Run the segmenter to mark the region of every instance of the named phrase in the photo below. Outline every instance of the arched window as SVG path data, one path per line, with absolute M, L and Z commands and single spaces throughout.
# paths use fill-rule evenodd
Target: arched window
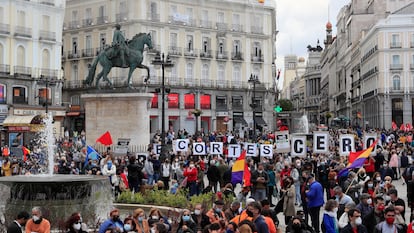
M 6 85 L 2 84 L 0 84 L 0 103 L 4 104 L 5 102 L 6 104 L 6 95 L 7 97 L 6 89 Z
M 241 85 L 241 71 L 240 66 L 234 66 L 233 71 L 233 86 L 240 87 Z
M 0 64 L 4 64 L 4 49 L 3 44 L 0 43 Z
M 223 86 L 224 86 L 225 82 L 225 66 L 222 64 L 221 63 L 218 67 L 217 83 L 218 85 Z
M 72 66 L 72 71 L 71 80 L 79 80 L 79 74 L 78 65 L 77 63 L 73 63 Z
M 19 66 L 24 67 L 26 63 L 25 62 L 25 48 L 21 45 L 17 47 L 16 60 L 16 65 Z
M 42 68 L 47 69 L 51 68 L 50 67 L 50 54 L 48 50 L 46 49 L 44 49 L 42 53 Z
M 205 81 L 209 80 L 209 65 L 207 64 L 203 64 L 202 69 L 202 80 Z
M 187 63 L 186 70 L 186 82 L 193 82 L 193 64 L 191 63 Z
M 13 104 L 26 104 L 27 102 L 27 87 L 23 86 L 19 86 L 15 85 L 17 86 L 13 86 Z
M 393 90 L 399 90 L 401 89 L 400 82 L 400 76 L 396 75 L 394 76 L 393 77 Z

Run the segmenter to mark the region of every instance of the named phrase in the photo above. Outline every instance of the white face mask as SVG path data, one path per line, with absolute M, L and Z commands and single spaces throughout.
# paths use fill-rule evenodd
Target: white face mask
M 152 219 L 157 220 L 159 219 L 159 216 L 151 216 Z
M 80 230 L 81 228 L 81 223 L 75 223 L 74 225 L 73 223 L 73 228 L 76 230 Z
M 338 207 L 336 207 L 333 209 L 333 213 L 334 211 L 335 213 L 338 211 Z
M 363 218 L 359 217 L 355 220 L 355 224 L 357 225 L 361 225 L 362 223 L 362 219 Z
M 41 218 L 35 215 L 33 216 L 32 217 L 33 221 L 37 221 Z
M 151 227 L 151 231 L 150 229 L 151 233 L 155 233 L 156 231 L 156 229 L 152 228 Z
M 197 209 L 195 210 L 194 211 L 195 216 L 196 215 L 200 215 L 201 213 L 201 211 Z
M 370 205 L 372 204 L 372 199 L 367 199 L 367 204 Z
M 378 181 L 381 181 L 381 177 L 376 177 L 377 182 Z

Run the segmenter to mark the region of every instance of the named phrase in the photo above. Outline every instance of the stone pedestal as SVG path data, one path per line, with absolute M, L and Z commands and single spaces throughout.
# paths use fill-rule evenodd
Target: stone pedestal
M 152 94 L 144 93 L 98 93 L 96 94 L 82 94 L 81 97 L 85 107 L 85 118 L 86 141 L 88 145 L 95 145 L 97 138 L 107 131 L 109 131 L 112 137 L 114 145 L 116 144 L 118 138 L 129 138 L 130 142 L 129 145 L 135 147 L 146 147 L 150 141 L 150 119 L 148 109 L 148 104 L 153 96 Z

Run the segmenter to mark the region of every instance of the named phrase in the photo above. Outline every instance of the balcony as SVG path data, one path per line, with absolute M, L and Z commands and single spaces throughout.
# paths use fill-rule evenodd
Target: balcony
M 41 75 L 45 76 L 43 77 L 55 78 L 57 77 L 58 71 L 59 70 L 57 70 L 42 68 L 41 71 Z
M 69 22 L 68 26 L 70 30 L 71 29 L 75 29 L 80 28 L 80 22 L 78 20 L 74 20 L 74 21 Z
M 257 26 L 251 26 L 251 33 L 258 34 L 263 34 L 263 27 Z
M 80 58 L 80 56 L 79 51 L 75 50 L 73 50 L 69 52 L 68 55 L 68 59 L 75 59 Z
M 28 76 L 31 76 L 31 67 L 19 66 L 14 66 L 14 73 L 17 74 Z
M 227 60 L 228 58 L 228 52 L 226 51 L 217 51 L 216 54 L 216 59 L 219 60 Z
M 10 28 L 9 24 L 0 23 L 0 34 L 10 34 Z
M 403 68 L 403 64 L 390 64 L 390 70 L 402 70 Z
M 391 42 L 390 44 L 390 48 L 401 48 L 402 46 L 401 42 Z
M 202 28 L 206 28 L 211 29 L 212 27 L 212 22 L 210 21 L 204 20 L 200 20 L 200 25 L 198 25 Z
M 253 53 L 255 54 L 251 54 L 251 61 L 257 63 L 263 63 L 264 61 L 263 55 L 257 54 Z
M 27 27 L 17 26 L 15 26 L 15 29 L 14 36 L 24 37 L 31 38 L 32 36 L 32 29 Z
M 7 74 L 11 73 L 10 72 L 10 66 L 5 64 L 0 64 L 0 73 Z
M 171 56 L 181 56 L 182 54 L 182 48 L 174 46 L 169 46 L 168 50 L 168 54 Z
M 151 12 L 148 12 L 147 15 L 147 19 L 154 22 L 160 22 L 160 14 L 155 13 Z
M 93 20 L 92 18 L 86 18 L 88 19 L 83 19 L 82 22 L 82 26 L 85 27 L 92 26 L 94 25 Z
M 82 49 L 82 57 L 93 57 L 95 56 L 94 49 L 92 48 L 88 48 L 86 49 Z
M 232 24 L 232 26 L 231 30 L 237 32 L 243 32 L 243 25 L 239 24 Z
M 228 27 L 226 23 L 218 22 L 216 24 L 216 29 L 220 31 L 226 31 Z
M 39 40 L 56 41 L 56 33 L 54 32 L 42 30 L 40 30 Z
M 108 16 L 101 16 L 96 18 L 97 25 L 105 24 L 109 22 L 108 20 Z
M 200 82 L 200 86 L 205 87 L 212 87 L 214 85 L 214 81 L 210 79 L 201 79 Z
M 211 59 L 213 58 L 212 54 L 212 50 L 202 50 L 204 51 L 200 51 L 200 59 Z
M 184 54 L 185 57 L 194 58 L 196 58 L 198 53 L 196 49 L 187 49 L 189 48 L 185 49 Z
M 231 59 L 235 61 L 243 61 L 243 56 L 242 52 L 232 52 L 231 55 Z
M 120 13 L 116 14 L 116 21 L 117 23 L 121 22 L 126 21 L 128 20 L 127 15 L 128 17 L 128 12 L 123 12 L 125 13 Z
M 55 6 L 55 4 L 54 0 L 40 0 L 40 4 L 48 5 L 51 6 Z

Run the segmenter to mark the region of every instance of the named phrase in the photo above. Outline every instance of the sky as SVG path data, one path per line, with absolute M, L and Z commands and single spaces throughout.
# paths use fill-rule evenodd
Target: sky
M 339 11 L 342 7 L 348 4 L 352 0 L 298 0 L 294 1 L 290 0 L 276 0 L 277 28 L 278 32 L 276 44 L 277 58 L 276 62 L 277 67 L 282 69 L 281 77 L 283 77 L 283 57 L 287 55 L 293 54 L 307 59 L 307 46 L 310 45 L 315 47 L 319 38 L 320 46 L 324 47 L 323 42 L 326 36 L 325 26 L 329 19 L 333 26 L 333 35 L 336 35 L 336 18 Z

